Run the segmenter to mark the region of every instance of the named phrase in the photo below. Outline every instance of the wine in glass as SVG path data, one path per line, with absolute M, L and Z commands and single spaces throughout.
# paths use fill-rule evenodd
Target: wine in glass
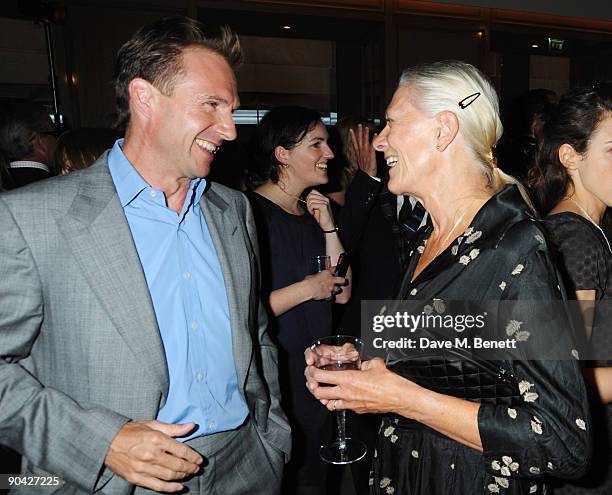
M 313 353 L 315 367 L 329 371 L 360 370 L 363 343 L 359 338 L 345 335 L 337 335 L 322 338 L 313 343 L 310 348 Z M 326 462 L 334 464 L 347 464 L 358 461 L 364 457 L 367 451 L 365 444 L 359 440 L 346 437 L 346 410 L 336 410 L 337 439 L 320 447 L 320 457 Z

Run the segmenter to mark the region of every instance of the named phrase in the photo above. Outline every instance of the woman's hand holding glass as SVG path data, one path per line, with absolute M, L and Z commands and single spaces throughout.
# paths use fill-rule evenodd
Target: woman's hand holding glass
M 336 288 L 345 284 L 345 278 L 341 277 L 334 277 L 329 269 L 313 275 L 309 275 L 304 278 L 304 281 L 308 286 L 310 293 L 311 300 L 329 300 L 333 295 L 337 293 Z
M 408 418 L 417 419 L 425 397 L 423 388 L 411 381 L 401 377 L 388 369 L 385 364 L 384 360 L 378 358 L 362 362 L 360 371 L 345 371 L 341 373 L 336 373 L 317 368 L 315 364 L 315 357 L 311 349 L 307 349 L 305 353 L 306 367 L 305 374 L 308 388 L 314 396 L 331 411 L 341 409 L 349 409 L 358 413 L 396 413 Z

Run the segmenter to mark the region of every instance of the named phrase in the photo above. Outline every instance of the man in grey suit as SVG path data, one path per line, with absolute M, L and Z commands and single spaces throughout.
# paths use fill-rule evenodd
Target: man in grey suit
M 290 450 L 289 426 L 279 404 L 276 349 L 266 333 L 267 319 L 259 299 L 256 232 L 248 201 L 239 193 L 205 180 L 215 153 L 223 142 L 237 137 L 231 113 L 239 105 L 233 68 L 242 58 L 237 36 L 225 28 L 213 36 L 191 18 L 169 18 L 142 28 L 118 52 L 115 79 L 119 118 L 127 123 L 126 136 L 88 169 L 0 195 L 0 441 L 23 454 L 22 472 L 42 476 L 53 474 L 66 482 L 57 489 L 62 493 L 94 492 L 124 494 L 149 490 L 214 494 L 273 494 L 279 491 L 283 463 Z

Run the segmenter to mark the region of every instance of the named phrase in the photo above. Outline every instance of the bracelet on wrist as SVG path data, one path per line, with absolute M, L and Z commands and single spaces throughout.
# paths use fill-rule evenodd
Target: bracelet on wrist
M 333 229 L 329 230 L 323 230 L 324 235 L 325 234 L 329 234 L 333 233 L 338 232 L 339 229 L 336 225 Z

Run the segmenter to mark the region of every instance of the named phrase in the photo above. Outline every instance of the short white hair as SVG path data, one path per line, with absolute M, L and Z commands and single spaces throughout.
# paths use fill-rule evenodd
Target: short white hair
M 445 60 L 406 69 L 401 75 L 399 86 L 412 85 L 419 93 L 414 104 L 430 117 L 442 111 L 451 111 L 456 115 L 459 122 L 459 131 L 465 140 L 474 158 L 481 166 L 491 185 L 495 182 L 493 151 L 503 132 L 503 128 L 499 113 L 499 100 L 495 90 L 484 74 L 471 64 L 454 60 Z

